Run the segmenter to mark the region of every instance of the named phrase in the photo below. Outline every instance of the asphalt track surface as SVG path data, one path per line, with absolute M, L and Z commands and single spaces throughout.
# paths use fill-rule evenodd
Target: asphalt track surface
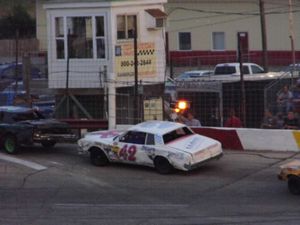
M 117 225 L 166 225 L 231 224 L 280 225 L 284 224 L 295 225 L 300 223 L 300 196 L 293 196 L 288 192 L 286 183 L 278 180 L 276 175 L 281 164 L 296 158 L 300 159 L 300 154 L 258 151 L 254 152 L 225 151 L 224 157 L 217 161 L 213 161 L 192 172 L 184 172 L 178 171 L 170 175 L 159 175 L 151 168 L 118 164 L 113 164 L 106 167 L 95 167 L 91 165 L 87 156 L 77 154 L 77 145 L 59 145 L 55 148 L 46 150 L 38 146 L 25 149 L 17 155 L 13 156 L 0 152 L 0 225 Z

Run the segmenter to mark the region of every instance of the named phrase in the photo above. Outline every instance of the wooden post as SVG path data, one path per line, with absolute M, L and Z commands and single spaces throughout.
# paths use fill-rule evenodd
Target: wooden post
M 265 17 L 265 6 L 264 0 L 260 0 L 259 3 L 260 7 L 260 11 L 261 29 L 262 44 L 263 56 L 263 62 L 262 62 L 265 72 L 268 72 L 268 63 L 267 40 L 266 24 Z
M 15 93 L 17 96 L 18 86 L 18 75 L 19 71 L 18 64 L 19 58 L 18 60 L 19 50 L 19 32 L 18 28 L 16 28 L 15 39 Z
M 26 103 L 31 107 L 32 107 L 32 103 L 30 91 L 31 72 L 31 63 L 30 58 L 28 54 L 25 54 L 23 57 L 23 83 L 25 88 L 26 94 Z
M 240 79 L 241 97 L 241 118 L 243 122 L 243 126 L 246 127 L 246 97 L 245 84 L 244 80 L 243 63 L 242 49 L 241 44 L 241 35 L 243 35 L 243 33 L 239 33 L 238 36 L 238 55 L 240 67 Z
M 138 97 L 139 99 L 138 88 L 138 50 L 137 31 L 137 16 L 135 16 L 134 19 L 134 122 L 136 123 L 138 122 L 139 110 L 138 101 L 139 103 Z

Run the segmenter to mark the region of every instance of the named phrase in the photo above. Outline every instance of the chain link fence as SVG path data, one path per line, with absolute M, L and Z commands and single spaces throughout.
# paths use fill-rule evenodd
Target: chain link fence
M 190 110 L 201 123 L 204 126 L 224 126 L 229 115 L 230 111 L 234 110 L 236 116 L 242 120 L 243 127 L 259 128 L 264 118 L 264 114 L 266 110 L 270 110 L 275 117 L 278 113 L 282 113 L 284 118 L 287 114 L 288 110 L 283 112 L 279 110 L 278 99 L 280 92 L 286 84 L 292 92 L 297 83 L 298 71 L 294 71 L 292 78 L 290 70 L 282 66 L 276 66 L 273 70 L 282 74 L 273 79 L 247 80 L 245 82 L 246 103 L 244 112 L 241 100 L 242 96 L 241 83 L 239 80 L 228 81 L 228 79 L 222 80 L 216 80 L 212 79 L 208 81 L 199 79 L 191 81 L 174 82 L 173 85 L 176 86 L 176 93 L 177 99 L 185 99 L 190 102 Z M 35 52 L 35 47 L 32 49 L 19 51 L 19 64 L 23 64 L 24 56 L 30 56 L 30 68 L 38 68 L 39 79 L 34 79 L 37 77 L 31 77 L 30 91 L 34 96 L 51 95 L 56 118 L 93 119 L 102 119 L 106 120 L 108 117 L 108 94 L 104 87 L 107 87 L 109 82 L 115 82 L 113 81 L 103 80 L 103 70 L 93 72 L 98 74 L 98 78 L 91 80 L 74 79 L 69 81 L 69 85 L 73 83 L 72 88 L 48 89 L 47 59 L 46 54 L 42 52 Z M 141 90 L 136 97 L 134 93 L 134 87 L 129 87 L 117 88 L 116 93 L 116 118 L 117 124 L 132 124 L 146 120 L 155 119 L 168 119 L 169 113 L 170 100 L 164 96 L 164 84 L 151 84 L 143 83 L 139 86 Z M 12 80 L 2 86 L 0 97 L 0 105 L 19 104 L 23 101 L 16 101 L 15 97 L 25 93 L 25 91 L 20 79 L 16 83 L 15 75 L 16 71 L 15 66 L 12 66 L 10 72 L 6 73 L 11 75 Z M 173 68 L 173 78 L 180 74 L 181 72 L 196 69 L 213 69 L 215 65 L 202 65 L 203 58 L 196 60 L 194 56 L 188 64 L 172 64 Z M 14 54 L 15 50 L 13 46 L 10 50 L 10 54 L 2 53 L 2 65 L 16 65 Z M 67 69 L 60 71 L 62 75 L 59 80 L 51 80 L 66 87 L 66 83 Z M 84 82 L 92 83 L 96 86 L 91 89 L 83 89 L 79 88 Z M 85 69 L 81 67 L 79 73 L 84 73 Z M 77 83 L 78 89 L 74 88 L 74 83 Z M 92 73 L 88 69 L 85 74 Z M 216 60 L 220 62 L 225 59 L 222 56 L 222 60 Z M 30 75 L 35 76 L 32 71 Z M 21 67 L 20 71 L 25 70 Z
M 287 117 L 289 111 L 294 111 L 297 120 L 300 115 L 296 105 L 298 86 L 297 80 L 299 77 L 299 68 L 296 64 L 294 67 L 289 64 L 291 58 L 286 56 L 281 59 L 279 58 L 274 59 L 270 58 L 270 68 L 268 74 L 245 75 L 244 74 L 245 98 L 245 102 L 242 101 L 242 83 L 240 76 L 234 75 L 219 76 L 211 75 L 208 77 L 189 78 L 185 80 L 175 80 L 178 76 L 185 72 L 192 71 L 211 70 L 212 75 L 217 63 L 228 63 L 237 61 L 236 55 L 231 55 L 216 57 L 213 52 L 211 55 L 198 57 L 194 56 L 175 57 L 171 60 L 170 67 L 171 75 L 174 80 L 174 84 L 177 88 L 176 94 L 178 99 L 184 99 L 190 102 L 190 109 L 196 118 L 200 120 L 202 125 L 207 126 L 226 126 L 226 121 L 230 116 L 230 112 L 234 111 L 236 116 L 241 120 L 243 127 L 256 128 L 264 127 L 264 124 L 270 120 L 271 114 L 274 121 L 280 121 L 281 124 L 275 125 L 269 128 L 283 128 L 282 123 Z M 261 58 L 257 57 L 253 60 L 257 63 L 261 62 Z M 268 117 L 266 117 L 266 111 L 268 111 Z
M 0 105 L 33 104 L 27 100 L 28 95 L 24 81 L 27 73 L 29 80 L 30 100 L 48 99 L 43 102 L 49 103 L 56 118 L 73 119 L 95 119 L 108 120 L 108 103 L 109 95 L 107 88 L 113 81 L 116 87 L 116 124 L 132 124 L 146 120 L 168 120 L 172 111 L 170 107 L 172 100 L 165 95 L 164 84 L 155 82 L 140 82 L 139 87 L 139 92 L 135 93 L 133 83 L 124 83 L 108 79 L 103 68 L 99 65 L 97 70 L 92 70 L 88 61 L 83 66 L 77 65 L 77 61 L 86 59 L 71 59 L 71 69 L 60 63 L 67 58 L 53 60 L 54 55 L 48 55 L 47 48 L 48 38 L 56 38 L 58 44 L 62 41 L 60 36 L 56 37 L 48 37 L 46 33 L 39 35 L 39 41 L 35 38 L 22 37 L 0 40 L 0 68 L 9 67 L 1 70 L 0 95 Z M 291 54 L 276 53 L 269 55 L 269 71 L 281 74 L 271 79 L 257 79 L 245 80 L 245 105 L 242 101 L 243 95 L 242 85 L 239 79 L 214 79 L 206 80 L 198 79 L 190 81 L 172 81 L 174 95 L 179 99 L 186 99 L 190 104 L 190 110 L 203 126 L 225 126 L 228 116 L 233 110 L 236 116 L 242 120 L 243 127 L 260 128 L 264 117 L 265 111 L 269 110 L 275 117 L 279 112 L 285 118 L 289 110 L 295 110 L 292 97 L 288 100 L 286 109 L 282 112 L 282 107 L 278 101 L 282 88 L 287 85 L 291 93 L 295 90 L 299 73 L 297 69 L 291 76 Z M 169 62 L 166 74 L 166 81 L 168 76 L 174 79 L 183 72 L 193 70 L 213 70 L 216 64 L 237 61 L 237 55 L 235 51 L 225 52 L 199 51 L 198 53 L 172 52 L 168 54 Z M 258 51 L 251 51 L 243 60 L 247 61 L 262 64 L 262 53 Z M 51 71 L 52 78 L 49 82 L 49 66 L 54 64 L 58 63 Z M 47 25 L 39 23 L 39 30 L 46 31 Z M 164 62 L 156 62 L 160 67 L 164 67 Z M 72 77 L 68 79 L 68 73 L 73 73 Z M 108 48 L 116 47 L 106 43 Z M 31 59 L 25 63 L 26 57 Z M 161 48 L 159 54 L 165 51 Z M 98 43 L 102 43 L 101 37 Z M 298 52 L 296 58 L 300 57 Z

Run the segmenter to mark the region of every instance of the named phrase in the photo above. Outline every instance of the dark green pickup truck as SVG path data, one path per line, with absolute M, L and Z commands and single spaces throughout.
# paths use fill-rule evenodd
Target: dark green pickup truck
M 61 142 L 72 142 L 77 140 L 77 136 L 73 133 L 67 123 L 61 122 L 55 119 L 45 119 L 39 112 L 34 109 L 26 107 L 14 106 L 0 106 L 0 134 L 1 146 L 7 153 L 12 154 L 16 153 L 22 145 L 31 145 L 35 143 L 41 144 L 45 147 L 53 147 L 56 143 Z

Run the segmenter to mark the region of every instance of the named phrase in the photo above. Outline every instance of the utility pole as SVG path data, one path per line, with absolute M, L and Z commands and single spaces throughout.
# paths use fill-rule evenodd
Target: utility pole
M 266 73 L 267 71 L 268 73 L 268 58 L 267 41 L 266 27 L 265 12 L 265 4 L 264 0 L 259 0 L 260 12 L 261 29 L 262 47 L 263 54 L 262 63 L 264 65 L 262 65 Z
M 25 88 L 26 94 L 26 102 L 31 108 L 32 106 L 32 101 L 30 92 L 31 88 L 30 89 L 31 73 L 31 63 L 30 56 L 28 54 L 24 54 L 22 62 L 23 62 L 23 83 Z
M 103 88 L 104 92 L 104 116 L 107 120 L 108 118 L 108 90 L 107 83 L 108 85 L 107 70 L 107 66 L 105 66 L 107 65 L 103 66 L 103 70 L 101 69 L 100 75 L 101 73 L 100 81 L 102 84 L 101 83 L 101 88 Z M 102 81 L 104 82 L 101 82 Z
M 70 39 L 71 37 L 70 30 L 68 30 L 67 39 L 67 56 L 66 73 L 66 99 L 67 103 L 66 106 L 66 110 L 67 118 L 71 117 L 70 116 L 70 107 L 69 84 L 69 79 L 70 63 L 70 56 L 71 52 L 69 51 L 71 51 L 70 44 Z
M 241 97 L 241 116 L 244 128 L 245 126 L 246 128 L 246 95 L 244 78 L 243 65 L 243 60 L 242 51 L 241 40 L 243 36 L 241 35 L 246 35 L 242 32 L 240 33 L 238 33 L 238 53 L 240 72 L 240 79 Z
M 16 28 L 15 35 L 15 72 L 14 70 L 15 74 L 15 94 L 17 97 L 18 85 L 18 78 L 19 70 L 18 65 L 19 57 L 18 59 L 19 53 L 19 30 L 20 29 Z
M 137 18 L 135 15 L 134 20 L 134 119 L 137 124 L 138 120 L 139 112 L 138 100 L 139 96 L 138 91 L 138 49 L 137 32 Z
M 291 82 L 293 86 L 293 82 L 295 67 L 296 62 L 295 47 L 295 42 L 294 44 L 295 37 L 294 24 L 292 8 L 292 0 L 289 0 L 289 28 L 291 44 L 292 56 L 292 65 L 291 78 L 292 76 Z

